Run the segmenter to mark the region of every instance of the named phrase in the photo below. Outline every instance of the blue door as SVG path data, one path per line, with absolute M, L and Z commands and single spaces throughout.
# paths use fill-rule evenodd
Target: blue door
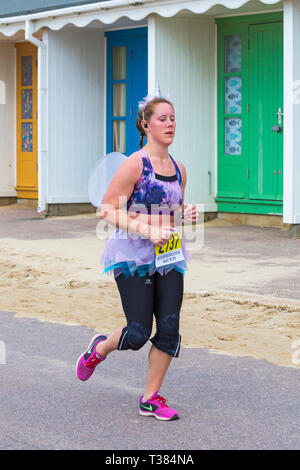
M 148 69 L 147 46 L 147 28 L 135 28 L 135 29 L 115 31 L 106 33 L 107 41 L 107 153 L 115 151 L 121 152 L 128 156 L 139 148 L 139 142 L 140 136 L 135 126 L 138 109 L 138 101 L 147 95 L 148 83 L 147 84 Z

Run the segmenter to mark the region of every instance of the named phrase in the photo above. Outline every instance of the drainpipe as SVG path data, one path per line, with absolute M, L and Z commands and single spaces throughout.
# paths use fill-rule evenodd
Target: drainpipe
M 33 36 L 33 28 L 32 21 L 28 20 L 26 20 L 25 23 L 25 40 L 30 42 L 39 48 L 41 47 L 45 47 L 45 44 L 41 41 Z
M 47 105 L 47 101 L 46 70 L 47 65 L 46 54 L 46 44 L 42 41 L 33 36 L 33 25 L 31 20 L 25 20 L 25 40 L 30 42 L 38 48 L 38 119 L 37 123 L 38 131 L 38 147 L 37 151 L 38 155 L 38 213 L 46 211 L 47 195 L 47 158 L 48 154 L 47 145 L 47 111 L 46 113 Z M 46 126 L 43 133 L 42 126 Z

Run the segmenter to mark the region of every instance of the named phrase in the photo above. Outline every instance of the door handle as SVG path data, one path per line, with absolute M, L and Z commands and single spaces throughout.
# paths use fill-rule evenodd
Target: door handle
M 277 126 L 272 126 L 272 131 L 277 133 L 281 133 L 282 131 L 282 116 L 285 114 L 282 112 L 282 108 L 278 108 L 278 110 L 276 114 L 277 116 Z
M 278 125 L 280 126 L 282 123 L 282 116 L 285 114 L 282 112 L 282 108 L 278 108 L 278 112 L 276 113 L 278 118 Z

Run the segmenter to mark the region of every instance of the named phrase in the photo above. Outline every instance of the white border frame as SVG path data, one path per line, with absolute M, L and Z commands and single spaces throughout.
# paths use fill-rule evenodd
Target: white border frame
M 283 223 L 300 223 L 300 215 L 294 215 L 294 181 L 293 177 L 294 171 L 294 133 L 295 129 L 294 116 L 293 93 L 294 63 L 294 49 L 295 45 L 294 41 L 293 8 L 293 4 L 290 0 L 286 0 L 284 4 L 284 163 L 283 167 L 284 175 L 283 217 Z

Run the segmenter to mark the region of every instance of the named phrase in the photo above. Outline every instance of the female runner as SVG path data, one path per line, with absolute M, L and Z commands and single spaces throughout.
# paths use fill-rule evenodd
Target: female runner
M 179 418 L 178 412 L 166 404 L 166 399 L 159 392 L 172 358 L 179 355 L 181 337 L 179 333 L 179 318 L 183 295 L 183 276 L 187 267 L 188 255 L 185 244 L 176 231 L 175 223 L 179 216 L 191 222 L 197 221 L 196 206 L 184 203 L 184 191 L 186 184 L 186 172 L 183 164 L 174 160 L 168 153 L 168 147 L 173 141 L 176 127 L 174 109 L 170 101 L 163 98 L 155 98 L 150 100 L 146 99 L 138 114 L 136 125 L 141 135 L 140 150 L 134 153 L 124 161 L 115 174 L 105 194 L 101 208 L 100 217 L 116 227 L 107 244 L 102 258 L 106 272 L 113 272 L 120 296 L 127 323 L 119 328 L 108 337 L 99 334 L 93 337 L 87 349 L 77 360 L 77 377 L 84 381 L 90 377 L 98 364 L 104 360 L 113 350 L 138 350 L 147 342 L 151 335 L 154 314 L 156 321 L 156 333 L 151 339 L 152 344 L 148 358 L 149 364 L 148 377 L 145 392 L 139 401 L 139 414 L 145 416 L 153 416 L 157 419 L 167 421 Z M 166 243 L 172 238 L 171 248 L 175 249 L 171 252 L 166 251 Z M 162 251 L 164 260 L 159 260 L 158 250 Z M 143 147 L 143 136 L 147 136 L 147 144 Z M 127 212 L 121 209 L 127 200 Z

